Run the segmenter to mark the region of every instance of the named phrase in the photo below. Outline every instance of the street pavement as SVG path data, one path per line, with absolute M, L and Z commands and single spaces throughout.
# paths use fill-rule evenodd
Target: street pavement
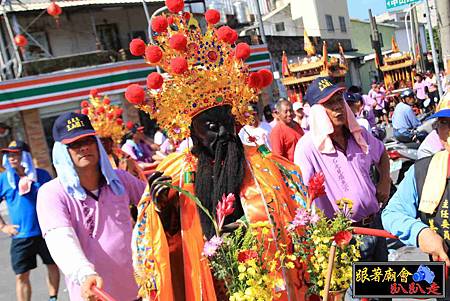
M 15 275 L 11 268 L 9 251 L 10 249 L 10 238 L 6 235 L 0 232 L 0 301 L 12 301 L 16 300 L 15 289 Z M 43 301 L 48 300 L 48 291 L 46 281 L 46 269 L 39 257 L 38 262 L 38 267 L 31 272 L 32 297 L 31 301 Z M 63 277 L 61 277 L 59 297 L 58 301 L 69 301 L 68 293 L 65 286 Z M 0 213 L 6 221 L 8 218 L 4 201 L 0 205 Z

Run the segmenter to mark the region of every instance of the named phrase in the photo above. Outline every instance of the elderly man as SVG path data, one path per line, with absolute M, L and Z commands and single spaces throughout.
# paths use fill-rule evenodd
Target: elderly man
M 397 191 L 391 199 L 382 214 L 382 222 L 385 229 L 397 236 L 404 244 L 418 247 L 424 252 L 430 255 L 434 261 L 445 261 L 448 267 L 450 265 L 449 254 L 450 241 L 449 212 L 450 187 L 449 182 L 449 164 L 450 106 L 445 107 L 431 117 L 437 118 L 439 134 L 445 149 L 431 156 L 418 160 L 409 170 L 400 184 Z M 450 292 L 447 288 L 447 298 Z
M 390 189 L 389 160 L 383 144 L 358 124 L 354 115 L 344 100 L 342 93 L 346 88 L 334 84 L 331 78 L 318 78 L 312 82 L 307 91 L 306 98 L 311 105 L 310 122 L 310 131 L 297 143 L 294 162 L 300 166 L 305 183 L 316 173 L 322 171 L 325 175 L 326 195 L 316 200 L 316 205 L 323 210 L 328 217 L 332 217 L 338 208 L 335 201 L 345 197 L 353 200 L 353 212 L 352 219 L 355 226 L 382 228 L 379 214 L 380 204 L 388 200 Z M 386 243 L 384 239 L 367 239 L 362 247 L 364 259 L 387 260 L 387 254 Z M 372 182 L 370 176 L 370 170 L 374 163 L 380 174 L 380 182 L 376 185 Z
M 283 157 L 292 162 L 293 162 L 294 158 L 294 153 L 295 147 L 299 139 L 304 135 L 304 131 L 298 123 L 294 121 L 295 114 L 293 108 L 292 103 L 286 100 L 280 100 L 275 106 L 278 113 L 278 121 L 276 126 L 272 130 L 270 134 L 270 141 L 273 152 L 278 155 Z
M 40 226 L 49 249 L 56 263 L 66 276 L 66 281 L 71 300 L 89 300 L 93 298 L 92 286 L 104 287 L 116 300 L 132 300 L 137 298 L 137 287 L 133 274 L 131 248 L 132 225 L 129 209 L 129 204 L 137 204 L 145 189 L 145 184 L 125 171 L 113 170 L 106 153 L 87 116 L 75 113 L 64 113 L 56 119 L 53 129 L 53 136 L 55 143 L 53 149 L 53 161 L 58 177 L 42 186 L 38 194 L 37 209 Z
M 52 258 L 42 237 L 36 212 L 36 201 L 38 191 L 43 184 L 51 180 L 51 177 L 47 171 L 34 167 L 32 159 L 28 145 L 22 141 L 12 141 L 7 148 L 2 149 L 3 155 L 3 165 L 7 170 L 0 175 L 0 202 L 4 199 L 7 205 L 9 214 L 12 224 L 6 224 L 0 215 L 0 231 L 12 237 L 10 252 L 12 267 L 16 275 L 16 293 L 18 301 L 31 301 L 30 271 L 37 267 L 37 263 L 36 256 L 39 255 L 46 266 L 48 270 L 47 282 L 48 284 L 49 300 L 53 301 L 57 299 L 59 283 L 59 271 Z

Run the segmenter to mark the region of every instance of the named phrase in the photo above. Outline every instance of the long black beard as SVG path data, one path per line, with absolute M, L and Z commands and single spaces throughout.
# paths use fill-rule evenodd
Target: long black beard
M 236 136 L 227 141 L 219 140 L 215 153 L 214 158 L 208 155 L 208 151 L 203 146 L 194 146 L 192 153 L 198 157 L 198 162 L 195 183 L 195 191 L 196 195 L 211 214 L 216 215 L 216 207 L 220 199 L 221 201 L 223 195 L 234 194 L 236 198 L 234 205 L 235 210 L 232 215 L 228 216 L 225 220 L 225 224 L 231 223 L 242 217 L 244 214 L 239 196 L 244 177 L 245 167 L 245 159 L 243 146 L 239 138 Z M 214 227 L 211 221 L 203 211 L 199 209 L 201 222 L 204 234 L 209 240 L 215 233 Z

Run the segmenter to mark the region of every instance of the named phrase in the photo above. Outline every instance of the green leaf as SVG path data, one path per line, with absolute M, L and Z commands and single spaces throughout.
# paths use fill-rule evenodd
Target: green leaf
M 183 189 L 180 187 L 167 182 L 158 181 L 158 182 L 153 183 L 156 184 L 166 186 L 177 191 L 178 192 L 186 196 L 190 199 L 195 202 L 198 207 L 205 213 L 212 222 L 214 226 L 216 233 L 217 236 L 221 236 L 220 235 L 218 227 L 216 220 L 212 217 L 211 213 L 202 204 L 200 199 L 188 191 Z

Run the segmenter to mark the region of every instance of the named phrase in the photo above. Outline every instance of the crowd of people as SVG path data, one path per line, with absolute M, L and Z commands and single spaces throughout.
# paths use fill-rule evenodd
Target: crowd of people
M 155 88 L 149 100 L 139 99 L 141 88 L 135 86 L 126 91 L 127 99 L 157 119 L 159 127 L 152 140 L 145 136 L 144 128 L 134 123 L 123 124 L 120 110 L 105 100 L 99 101 L 94 93 L 90 103 L 84 103 L 82 112 L 66 112 L 57 118 L 53 126 L 52 163 L 57 176 L 53 179 L 48 172 L 34 166 L 29 147 L 25 142 L 16 140 L 2 149 L 4 172 L 0 174 L 0 199 L 7 202 L 9 222 L 0 217 L 0 230 L 11 236 L 11 266 L 16 275 L 16 292 L 18 301 L 29 301 L 31 297 L 30 271 L 36 268 L 36 256 L 40 256 L 47 267 L 49 300 L 54 301 L 58 295 L 60 270 L 64 275 L 71 300 L 96 300 L 95 287 L 102 288 L 118 300 L 226 300 L 226 293 L 218 285 L 202 252 L 204 241 L 216 235 L 213 221 L 189 198 L 195 195 L 209 212 L 215 212 L 222 196 L 233 194 L 235 198 L 234 209 L 223 221 L 227 233 L 236 230 L 244 216 L 249 222 L 268 222 L 274 225 L 274 244 L 289 245 L 287 227 L 300 206 L 306 207 L 307 198 L 294 187 L 307 184 L 320 171 L 325 177 L 325 192 L 313 204 L 330 219 L 339 209 L 335 201 L 345 198 L 353 201 L 351 220 L 353 226 L 388 230 L 406 244 L 416 246 L 436 260 L 450 262 L 447 252 L 450 241 L 450 227 L 448 219 L 450 103 L 449 92 L 441 100 L 437 92 L 436 76 L 427 72 L 425 81 L 419 74 L 413 87 L 399 86 L 398 93 L 375 82 L 366 96 L 358 86 L 347 87 L 328 77 L 319 77 L 310 83 L 302 103 L 281 99 L 262 108 L 256 104 L 257 94 L 272 81 L 270 71 L 250 73 L 236 51 L 231 47 L 233 34 L 229 33 L 222 38 L 197 33 L 194 39 L 208 49 L 208 58 L 194 57 L 204 68 L 193 65 L 189 76 L 164 60 L 156 62 L 171 74 L 171 83 Z M 395 192 L 390 176 L 390 161 L 383 143 L 384 137 L 376 130 L 391 125 L 398 141 L 423 141 L 423 159 L 416 161 Z M 281 274 L 284 285 L 277 288 L 278 300 L 306 300 L 307 280 L 300 277 L 301 265 Z M 360 247 L 362 261 L 388 261 L 386 239 L 365 236 Z M 416 129 L 421 123 L 416 115 L 429 112 L 435 121 L 434 131 L 426 135 Z M 228 56 L 219 63 L 212 61 L 216 45 Z M 184 32 L 183 22 L 178 21 L 177 31 Z M 173 55 L 171 48 L 156 50 Z M 216 22 L 212 12 L 206 21 Z

